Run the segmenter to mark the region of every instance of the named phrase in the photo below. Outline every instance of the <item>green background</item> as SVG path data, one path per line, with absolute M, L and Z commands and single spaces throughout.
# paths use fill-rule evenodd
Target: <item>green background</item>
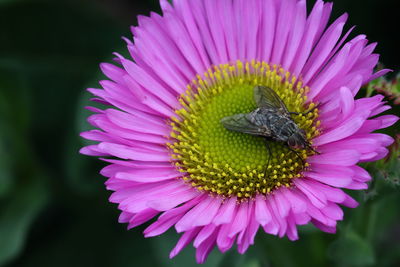
M 88 127 L 85 120 L 88 114 L 83 108 L 88 102 L 89 97 L 84 88 L 98 86 L 97 80 L 106 78 L 99 72 L 98 63 L 111 60 L 113 51 L 125 52 L 122 36 L 130 36 L 129 25 L 136 24 L 136 14 L 149 14 L 150 10 L 160 12 L 156 0 L 139 1 L 135 0 L 45 0 L 41 1 L 17 0 L 0 0 L 0 266 L 195 266 L 194 251 L 190 246 L 172 261 L 168 259 L 169 250 L 173 248 L 178 236 L 172 231 L 158 238 L 146 239 L 142 236 L 143 226 L 127 232 L 126 225 L 117 223 L 118 211 L 115 205 L 108 202 L 109 193 L 104 188 L 104 178 L 97 173 L 104 164 L 95 159 L 80 155 L 78 151 L 85 143 L 77 134 Z M 255 245 L 243 256 L 232 250 L 223 256 L 215 250 L 204 266 L 243 266 L 247 267 L 268 266 L 400 266 L 400 196 L 398 182 L 397 161 L 388 166 L 380 164 L 367 166 L 376 179 L 367 192 L 358 192 L 353 195 L 362 203 L 356 210 L 345 209 L 345 221 L 340 223 L 336 235 L 325 234 L 310 226 L 302 227 L 300 231 L 300 241 L 293 242 L 259 233 Z M 400 61 L 398 49 L 399 22 L 397 0 L 336 0 L 334 6 L 335 17 L 346 11 L 350 13 L 350 24 L 357 25 L 355 33 L 366 33 L 371 41 L 379 41 L 378 52 L 382 54 L 381 61 L 388 67 L 398 71 Z M 391 129 L 392 133 L 398 130 L 398 126 Z

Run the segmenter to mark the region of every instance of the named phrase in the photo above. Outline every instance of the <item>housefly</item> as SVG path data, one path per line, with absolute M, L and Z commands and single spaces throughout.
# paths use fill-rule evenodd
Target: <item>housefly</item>
M 268 166 L 271 155 L 271 151 L 268 142 L 270 140 L 286 144 L 291 151 L 302 161 L 304 168 L 304 162 L 302 158 L 296 150 L 297 149 L 309 149 L 316 153 L 307 139 L 305 131 L 298 126 L 291 117 L 291 115 L 305 115 L 313 111 L 315 108 L 305 113 L 289 112 L 285 104 L 275 91 L 268 87 L 262 86 L 254 86 L 254 98 L 257 108 L 252 112 L 244 114 L 237 114 L 228 117 L 224 117 L 221 121 L 222 125 L 228 130 L 264 137 L 266 141 L 266 145 L 269 152 Z

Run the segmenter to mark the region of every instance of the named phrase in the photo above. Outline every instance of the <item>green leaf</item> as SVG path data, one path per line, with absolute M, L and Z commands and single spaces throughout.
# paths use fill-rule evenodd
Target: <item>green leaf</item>
M 3 136 L 2 136 L 0 132 L 0 186 L 0 197 L 4 196 L 9 191 L 12 186 L 13 182 L 12 175 L 12 158 L 9 157 L 11 153 L 7 153 L 6 144 L 7 143 Z M 5 129 L 1 127 L 1 120 L 0 122 L 0 129 Z
M 78 136 L 71 135 L 67 137 L 65 148 L 63 163 L 64 170 L 63 172 L 66 177 L 66 181 L 75 193 L 81 194 L 83 196 L 93 195 L 97 192 L 104 191 L 104 187 L 103 183 L 106 179 L 100 175 L 99 171 L 105 164 L 97 159 L 88 157 L 89 156 L 78 154 L 81 147 L 82 139 Z
M 16 4 L 14 3 L 25 1 L 23 0 L 0 0 L 0 5 L 9 4 Z
M 0 235 L 1 239 L 0 246 L 0 265 L 5 263 L 16 257 L 23 247 L 29 227 L 45 204 L 48 196 L 46 188 L 44 184 L 43 177 L 36 177 L 36 179 L 31 180 L 31 182 L 25 184 L 21 184 L 17 190 L 13 193 L 11 198 L 6 201 L 3 201 L 2 209 L 0 211 Z
M 30 121 L 28 109 L 30 105 L 29 96 L 29 88 L 26 84 L 26 81 L 20 77 L 20 75 L 12 72 L 0 70 L 0 160 L 0 197 L 4 197 L 11 189 L 15 181 L 14 177 L 16 174 L 16 166 L 18 161 L 26 163 L 30 153 L 29 149 L 27 131 L 28 133 Z
M 260 252 L 255 246 L 251 246 L 246 252 L 246 253 L 242 255 L 237 252 L 234 248 L 229 251 L 225 254 L 223 259 L 219 265 L 219 267 L 260 267 L 265 265 L 261 265 L 261 263 L 262 255 L 257 254 Z
M 328 252 L 329 257 L 333 260 L 337 262 L 341 266 L 369 266 L 375 264 L 375 257 L 373 249 L 370 243 L 366 242 L 362 237 L 358 235 L 355 231 L 349 230 L 344 235 L 330 245 Z

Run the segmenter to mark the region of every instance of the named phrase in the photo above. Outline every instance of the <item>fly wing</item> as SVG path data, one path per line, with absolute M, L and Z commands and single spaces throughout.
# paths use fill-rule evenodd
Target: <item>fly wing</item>
M 248 118 L 249 114 L 234 114 L 236 115 L 226 117 L 221 120 L 222 125 L 227 129 L 233 131 L 249 134 L 254 135 L 258 135 L 269 136 L 269 133 L 259 127 L 251 122 Z
M 275 91 L 268 87 L 264 86 L 255 86 L 254 89 L 254 99 L 258 107 L 260 108 L 277 109 L 281 111 L 282 113 L 289 114 L 289 112 L 286 106 L 283 102 L 281 98 L 277 95 Z

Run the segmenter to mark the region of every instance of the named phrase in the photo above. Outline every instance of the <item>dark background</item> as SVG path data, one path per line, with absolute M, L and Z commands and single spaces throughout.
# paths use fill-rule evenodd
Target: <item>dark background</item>
M 142 237 L 143 226 L 126 232 L 126 225 L 117 223 L 118 213 L 115 205 L 108 202 L 109 193 L 104 188 L 104 179 L 97 173 L 103 165 L 99 160 L 77 154 L 79 148 L 86 144 L 77 134 L 88 127 L 84 120 L 88 114 L 83 108 L 88 102 L 89 95 L 85 91 L 85 87 L 98 87 L 97 80 L 106 78 L 99 72 L 98 63 L 111 60 L 113 51 L 125 52 L 122 36 L 131 37 L 128 26 L 136 24 L 136 14 L 148 15 L 151 10 L 159 12 L 158 1 L 110 0 L 30 0 L 0 0 L 0 265 L 11 266 L 195 266 L 194 249 L 188 248 L 174 260 L 168 260 L 169 250 L 174 247 L 177 235 L 171 231 L 159 238 L 146 239 Z M 353 195 L 362 203 L 357 210 L 346 210 L 345 221 L 339 224 L 338 235 L 325 234 L 310 226 L 300 228 L 301 241 L 293 242 L 259 233 L 255 245 L 243 257 L 231 250 L 225 256 L 214 250 L 205 266 L 400 266 L 400 200 L 399 187 L 383 178 L 382 170 L 375 166 L 368 167 L 377 179 L 370 190 Z M 396 0 L 334 0 L 334 18 L 346 11 L 351 14 L 348 26 L 357 25 L 355 33 L 366 33 L 370 40 L 380 42 L 376 52 L 381 54 L 381 63 L 398 72 L 400 60 L 399 47 L 399 7 Z

